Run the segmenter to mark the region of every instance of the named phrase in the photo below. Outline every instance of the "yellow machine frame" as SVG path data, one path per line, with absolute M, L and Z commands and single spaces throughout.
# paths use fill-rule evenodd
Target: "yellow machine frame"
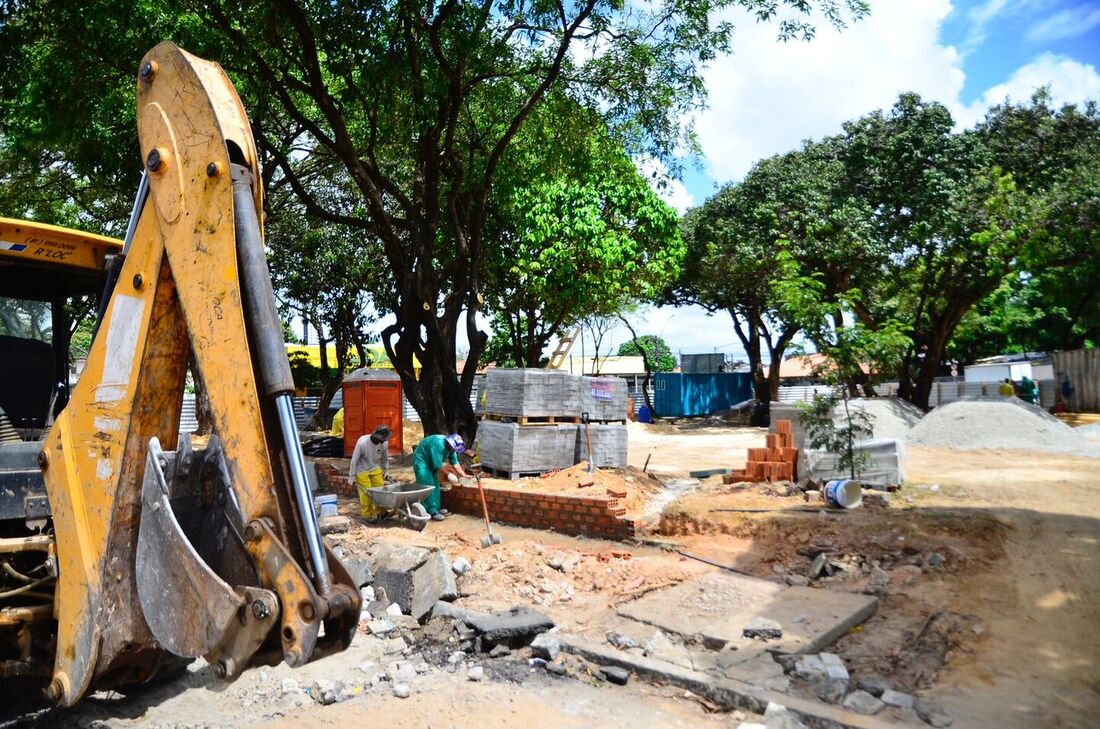
M 39 458 L 52 512 L 58 575 L 55 594 L 56 656 L 48 697 L 69 706 L 94 687 L 149 678 L 168 643 L 195 644 L 228 673 L 237 673 L 263 643 L 280 648 L 272 658 L 295 666 L 349 644 L 359 616 L 359 594 L 339 561 L 326 549 L 327 570 L 310 559 L 312 510 L 294 498 L 290 481 L 295 455 L 281 445 L 276 417 L 255 351 L 259 334 L 246 309 L 234 224 L 245 213 L 259 220 L 262 208 L 261 185 L 252 184 L 251 211 L 234 209 L 234 178 L 260 180 L 256 151 L 244 108 L 223 70 L 166 42 L 157 46 L 142 61 L 137 87 L 139 140 L 146 162 L 149 203 L 140 209 L 130 245 L 79 382 L 47 436 Z M 229 586 L 236 621 L 211 622 L 205 614 L 157 616 L 181 596 L 205 601 L 209 571 L 193 553 L 178 555 L 185 582 L 166 582 L 159 563 L 140 568 L 138 531 L 150 529 L 160 504 L 152 494 L 166 462 L 156 445 L 175 450 L 186 370 L 191 354 L 208 396 L 241 529 L 239 536 L 259 575 L 258 585 Z M 78 246 L 56 264 L 102 268 L 105 254 L 118 252 L 112 239 L 84 236 L 91 245 Z M 67 250 L 45 242 L 41 225 L 26 238 L 39 238 L 43 252 Z M 264 619 L 277 623 L 268 639 L 267 626 L 239 627 Z M 199 641 L 181 631 L 222 632 Z M 143 584 L 144 568 L 160 580 L 155 588 Z M 233 646 L 235 631 L 252 631 L 244 642 Z M 55 229 L 55 244 L 65 240 L 62 229 Z M 164 540 L 151 532 L 153 549 Z

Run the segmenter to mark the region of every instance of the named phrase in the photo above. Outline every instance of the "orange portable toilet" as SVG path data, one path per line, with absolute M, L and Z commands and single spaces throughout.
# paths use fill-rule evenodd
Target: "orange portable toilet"
M 389 454 L 400 456 L 403 452 L 403 391 L 400 377 L 394 371 L 364 367 L 349 373 L 342 382 L 344 414 L 344 456 L 350 457 L 358 440 L 362 435 L 369 434 L 379 425 L 387 425 L 392 433 L 389 443 Z

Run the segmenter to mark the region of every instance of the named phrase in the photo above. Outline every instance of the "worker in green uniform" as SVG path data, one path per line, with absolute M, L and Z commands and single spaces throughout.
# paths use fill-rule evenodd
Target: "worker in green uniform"
M 465 451 L 465 445 L 461 435 L 453 434 L 446 436 L 437 434 L 425 437 L 418 445 L 413 454 L 412 463 L 416 484 L 423 486 L 434 486 L 433 490 L 423 502 L 425 509 L 433 520 L 441 521 L 446 517 L 447 511 L 441 508 L 441 478 L 455 481 L 467 475 L 458 463 L 458 456 Z

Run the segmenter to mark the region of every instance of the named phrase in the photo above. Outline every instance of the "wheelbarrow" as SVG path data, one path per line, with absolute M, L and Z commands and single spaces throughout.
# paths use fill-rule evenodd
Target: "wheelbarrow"
M 411 484 L 391 483 L 381 487 L 364 489 L 375 505 L 387 511 L 384 517 L 392 516 L 406 521 L 408 526 L 417 531 L 422 531 L 431 518 L 421 502 L 433 491 L 434 487 Z

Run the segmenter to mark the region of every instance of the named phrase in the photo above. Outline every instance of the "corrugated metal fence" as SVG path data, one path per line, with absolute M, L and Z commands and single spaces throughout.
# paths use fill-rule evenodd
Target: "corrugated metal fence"
M 320 398 L 317 396 L 293 397 L 295 419 L 299 428 L 304 428 L 307 421 L 316 411 Z M 197 427 L 195 397 L 194 393 L 184 393 L 180 422 L 180 432 L 193 432 Z M 402 395 L 404 418 L 413 422 L 420 422 L 420 417 L 406 398 Z M 476 405 L 480 387 L 480 380 L 475 380 L 471 395 L 471 403 Z M 341 401 L 334 401 L 337 406 L 341 405 Z
M 1062 390 L 1063 399 L 1067 409 L 1072 412 L 1100 412 L 1100 349 L 1093 348 L 1058 352 L 1053 353 L 1055 375 Z
M 197 427 L 195 396 L 193 393 L 184 393 L 180 422 L 180 432 L 193 432 Z M 293 398 L 295 419 L 299 428 L 303 428 L 307 420 L 316 410 L 320 397 L 312 396 Z

